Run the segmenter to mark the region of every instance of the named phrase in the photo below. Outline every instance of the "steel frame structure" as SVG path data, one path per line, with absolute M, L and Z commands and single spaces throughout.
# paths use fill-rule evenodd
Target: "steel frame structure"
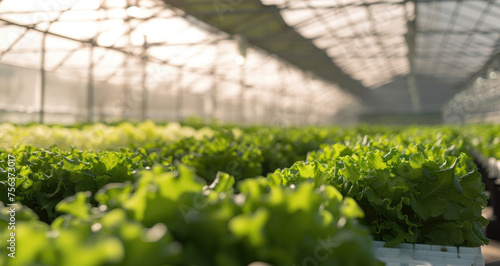
M 353 109 L 358 108 L 355 97 L 336 92 L 338 88 L 361 98 L 400 77 L 406 80 L 406 94 L 411 103 L 410 109 L 415 113 L 421 112 L 428 92 L 421 84 L 422 77 L 434 78 L 457 90 L 464 88 L 500 49 L 500 0 L 461 1 L 457 0 L 338 0 L 328 3 L 320 0 L 242 0 L 222 3 L 225 8 L 222 13 L 214 1 L 190 0 L 186 1 L 172 0 L 126 0 L 126 6 L 105 5 L 108 0 L 99 2 L 99 15 L 92 19 L 79 17 L 69 18 L 64 15 L 75 11 L 72 4 L 62 9 L 44 10 L 50 19 L 21 24 L 14 16 L 37 15 L 41 10 L 2 10 L 0 3 L 0 28 L 15 27 L 22 29 L 14 40 L 0 50 L 0 64 L 5 56 L 19 54 L 40 54 L 40 122 L 44 122 L 46 102 L 46 75 L 66 67 L 68 61 L 84 49 L 90 58 L 85 66 L 87 95 L 87 121 L 95 120 L 96 81 L 133 78 L 126 77 L 127 68 L 136 67 L 140 73 L 133 83 L 140 88 L 140 119 L 147 119 L 151 74 L 147 71 L 152 66 L 173 68 L 171 85 L 176 88 L 176 117 L 185 117 L 185 102 L 195 82 L 189 76 L 196 75 L 207 77 L 206 95 L 211 107 L 206 116 L 215 118 L 223 100 L 221 87 L 230 83 L 238 93 L 230 98 L 239 109 L 232 113 L 234 121 L 248 121 L 254 103 L 258 104 L 270 94 L 274 100 L 262 104 L 266 110 L 284 109 L 291 104 L 300 112 L 317 112 L 316 106 L 348 99 Z M 288 75 L 276 74 L 281 80 L 268 92 L 265 85 L 258 85 L 248 76 L 264 69 L 265 63 L 252 67 L 247 63 L 237 66 L 229 64 L 224 55 L 228 43 L 236 43 L 233 36 L 244 36 L 253 50 L 264 55 L 261 62 L 279 62 L 279 72 L 302 73 L 300 83 L 306 87 L 318 87 L 316 96 L 307 101 L 294 100 L 312 93 L 313 89 L 301 91 L 287 83 Z M 132 36 L 144 25 L 156 19 L 178 19 L 186 20 L 191 26 L 213 33 L 209 37 L 196 41 L 171 42 L 167 41 L 150 41 L 145 37 L 142 43 L 134 43 Z M 121 20 L 128 26 L 111 44 L 103 44 L 100 40 L 102 33 L 86 38 L 78 38 L 53 30 L 53 25 L 63 22 L 72 23 L 91 21 Z M 103 50 L 121 54 L 124 59 L 121 66 L 101 77 L 98 68 L 107 57 Z M 200 67 L 192 66 L 189 62 L 205 55 L 206 51 L 202 47 L 212 47 L 216 55 L 212 65 Z M 166 58 L 151 51 L 167 47 L 190 47 L 194 50 L 188 55 L 179 53 Z M 19 43 L 33 32 L 43 35 L 39 48 L 20 48 Z M 148 15 L 136 17 L 129 15 L 120 18 L 117 14 L 145 4 L 151 11 Z M 47 45 L 47 38 L 56 38 L 78 43 L 78 47 L 54 48 Z M 48 65 L 46 56 L 57 52 L 66 54 L 55 64 Z M 291 98 L 285 103 L 277 103 L 281 98 Z M 124 85 L 124 94 L 130 93 L 128 85 Z M 97 11 L 94 7 L 78 11 Z M 332 86 L 331 92 L 322 88 Z M 122 38 L 128 39 L 125 46 Z

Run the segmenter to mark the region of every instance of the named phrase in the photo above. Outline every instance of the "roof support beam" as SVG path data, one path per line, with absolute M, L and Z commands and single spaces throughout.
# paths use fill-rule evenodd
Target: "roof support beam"
M 241 9 L 235 8 L 232 10 L 227 10 L 224 15 L 258 14 L 265 13 L 278 13 L 282 11 L 291 11 L 310 10 L 312 7 L 292 7 L 288 5 L 282 6 L 269 5 L 265 5 L 261 8 L 256 9 L 252 8 L 247 8 Z M 338 5 L 326 6 L 322 6 L 320 10 L 333 10 L 346 8 L 351 7 L 366 7 L 374 5 L 386 4 L 399 5 L 406 3 L 406 1 L 393 2 L 387 1 L 378 1 L 380 2 L 364 3 L 354 3 Z M 218 15 L 217 10 L 201 11 L 189 12 L 190 15 L 197 16 Z M 200 7 L 207 6 L 212 7 L 214 1 L 211 1 L 210 4 L 200 4 L 195 7 Z M 179 7 L 184 7 L 189 8 L 190 6 L 194 6 L 194 4 L 180 4 Z
M 127 56 L 132 56 L 136 57 L 139 56 L 138 54 L 128 51 L 124 48 L 112 46 L 105 46 L 96 44 L 94 39 L 84 40 L 74 38 L 63 35 L 47 30 L 47 31 L 39 29 L 34 25 L 26 25 L 20 24 L 16 22 L 0 18 L 0 22 L 4 22 L 6 24 L 20 27 L 25 28 L 27 33 L 30 30 L 49 36 L 57 37 L 59 38 L 76 42 L 83 44 L 92 45 L 96 48 L 101 48 L 105 49 L 109 51 L 113 51 L 121 53 Z M 162 60 L 158 58 L 152 57 L 150 55 L 149 60 L 156 63 L 168 65 L 173 67 L 187 69 L 186 67 L 179 65 L 173 64 L 166 60 Z M 190 69 L 192 72 L 206 74 L 207 71 L 195 69 Z M 103 59 L 105 55 L 95 61 L 95 66 Z M 0 54 L 1 56 L 8 51 L 5 51 Z M 22 38 L 20 38 L 16 41 L 18 41 Z
M 274 6 L 264 6 L 260 0 L 245 0 L 237 5 L 232 5 L 221 14 L 220 10 L 214 9 L 213 1 L 205 1 L 211 5 L 197 5 L 201 1 L 193 0 L 162 0 L 167 4 L 181 9 L 188 14 L 210 25 L 230 34 L 240 34 L 246 37 L 249 43 L 256 47 L 275 55 L 305 71 L 311 71 L 326 81 L 337 84 L 347 92 L 360 97 L 367 93 L 368 89 L 337 66 L 324 50 L 317 47 L 312 40 L 305 38 L 283 20 L 280 13 L 281 8 Z M 239 17 L 234 15 L 246 13 L 253 13 L 257 18 L 246 25 L 242 27 L 238 27 Z M 300 55 L 309 56 L 318 55 L 317 61 L 314 62 L 293 58 Z M 274 38 L 279 41 L 274 42 L 268 40 Z M 268 21 L 268 23 L 260 23 L 263 21 Z M 265 42 L 260 38 L 266 38 Z M 275 37 L 280 34 L 279 38 Z

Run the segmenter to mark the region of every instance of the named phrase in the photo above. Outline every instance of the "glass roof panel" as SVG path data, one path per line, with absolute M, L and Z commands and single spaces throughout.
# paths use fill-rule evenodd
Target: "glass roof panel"
M 146 67 L 158 83 L 172 84 L 175 80 L 175 70 L 182 69 L 188 72 L 181 82 L 193 93 L 206 93 L 212 86 L 210 71 L 215 71 L 223 84 L 229 84 L 221 89 L 223 95 L 237 96 L 241 88 L 241 70 L 236 61 L 241 55 L 231 37 L 220 34 L 206 26 L 200 26 L 195 20 L 177 16 L 182 12 L 168 10 L 161 6 L 159 1 L 138 1 L 138 6 L 127 7 L 127 0 L 89 1 L 70 1 L 63 5 L 57 5 L 57 1 L 51 1 L 54 8 L 41 7 L 38 1 L 27 1 L 24 7 L 11 0 L 5 0 L 0 7 L 0 18 L 23 25 L 37 24 L 36 29 L 50 32 L 46 39 L 46 46 L 59 51 L 47 50 L 46 68 L 61 71 L 75 71 L 84 77 L 87 73 L 88 57 L 91 43 L 95 45 L 93 58 L 96 79 L 119 83 L 127 79 L 133 83 L 140 84 L 140 56 L 145 54 L 155 67 Z M 389 82 L 397 76 L 407 74 L 409 67 L 405 57 L 408 51 L 405 45 L 406 22 L 403 5 L 396 5 L 378 3 L 374 0 L 361 0 L 329 1 L 321 0 L 299 1 L 269 1 L 264 4 L 276 4 L 283 8 L 283 14 L 288 23 L 295 25 L 306 38 L 316 38 L 315 43 L 332 57 L 332 61 L 341 66 L 346 73 L 361 81 L 365 86 L 374 87 Z M 313 83 L 315 88 L 325 94 L 321 99 L 333 99 L 342 98 L 337 86 L 329 83 L 309 80 L 309 76 L 260 50 L 248 51 L 245 65 L 246 73 L 244 79 L 249 87 L 260 87 L 279 88 L 284 82 L 278 75 L 286 75 L 286 88 L 293 92 L 288 103 L 294 103 L 294 95 L 307 96 L 307 90 L 299 90 L 306 84 Z M 30 30 L 18 43 L 12 44 L 16 38 L 8 37 L 8 42 L 1 42 L 0 47 L 4 52 L 13 44 L 10 51 L 0 58 L 2 64 L 24 58 L 11 55 L 31 48 L 30 58 L 40 58 L 42 33 Z M 31 9 L 49 15 L 43 16 L 20 14 L 12 14 L 12 10 L 26 11 Z M 8 26 L 0 28 L 0 33 L 11 27 L 18 37 L 26 30 L 20 27 Z M 36 69 L 40 62 L 31 60 Z M 226 42 L 219 39 L 231 39 Z M 43 10 L 58 10 L 47 12 Z
M 417 53 L 416 66 L 416 72 L 425 74 L 442 79 L 451 84 L 457 84 L 464 81 L 471 75 L 479 70 L 489 58 L 497 45 L 499 38 L 498 32 L 500 27 L 498 15 L 498 5 L 500 1 L 445 1 L 447 2 L 418 3 L 417 21 L 418 31 L 416 38 L 417 42 L 416 49 Z
M 289 25 L 294 26 L 304 37 L 316 37 L 314 43 L 320 48 L 326 50 L 334 63 L 340 66 L 349 75 L 361 81 L 363 85 L 372 88 L 391 81 L 397 75 L 406 75 L 409 70 L 408 63 L 402 57 L 406 56 L 407 52 L 406 43 L 404 35 L 407 31 L 405 9 L 398 0 L 381 2 L 372 0 L 340 1 L 321 1 L 291 1 L 287 2 L 271 1 L 263 1 L 264 4 L 269 3 L 277 4 L 283 9 L 282 14 L 285 20 Z M 305 20 L 305 10 L 299 17 L 295 9 L 299 7 L 311 11 L 306 26 L 300 24 Z M 367 67 L 379 70 L 377 71 L 361 71 Z M 306 7 L 295 2 L 307 3 Z

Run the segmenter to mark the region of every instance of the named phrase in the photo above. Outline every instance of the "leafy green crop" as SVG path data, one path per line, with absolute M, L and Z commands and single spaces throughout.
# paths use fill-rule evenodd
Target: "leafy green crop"
M 73 127 L 34 125 L 26 126 L 0 125 L 0 192 L 8 190 L 8 158 L 15 158 L 15 197 L 20 207 L 16 215 L 17 248 L 23 258 L 10 261 L 4 255 L 6 242 L 0 243 L 0 264 L 19 265 L 247 265 L 254 262 L 265 262 L 275 265 L 378 265 L 371 251 L 371 238 L 385 241 L 389 247 L 403 242 L 463 246 L 477 246 L 487 243 L 480 230 L 488 222 L 480 214 L 487 200 L 481 180 L 471 156 L 471 146 L 489 156 L 494 154 L 498 136 L 494 126 L 454 127 L 390 127 L 382 126 L 279 128 L 257 126 L 240 128 L 219 125 L 209 128 L 196 121 L 185 127 L 173 122 L 163 126 L 148 122 L 133 124 L 123 123 L 113 126 L 98 124 Z M 7 193 L 0 193 L 0 237 L 6 238 L 10 231 L 5 228 L 8 222 Z
M 221 132 L 211 137 L 202 139 L 186 138 L 173 143 L 164 145 L 161 151 L 163 157 L 169 157 L 171 161 L 178 161 L 196 168 L 197 174 L 209 182 L 214 180 L 218 171 L 222 171 L 227 172 L 232 175 L 238 180 L 246 178 L 250 178 L 258 176 L 262 174 L 262 154 L 260 149 L 254 144 L 241 141 L 231 132 Z
M 481 227 L 487 225 L 487 220 L 481 216 L 481 211 L 486 205 L 487 199 L 480 176 L 476 170 L 472 168 L 467 155 L 462 152 L 458 157 L 445 155 L 449 150 L 442 146 L 427 147 L 420 145 L 408 147 L 403 155 L 394 148 L 386 153 L 374 148 L 353 152 L 346 146 L 334 145 L 322 152 L 310 155 L 310 159 L 317 157 L 327 165 L 318 161 L 298 162 L 288 169 L 278 170 L 270 176 L 281 179 L 284 185 L 295 185 L 311 180 L 317 187 L 327 183 L 335 186 L 344 196 L 353 197 L 365 212 L 365 223 L 370 227 L 375 239 L 386 241 L 388 246 L 395 246 L 403 242 L 446 245 L 479 246 L 489 241 L 481 234 Z M 332 160 L 327 160 L 326 155 L 331 156 Z
M 500 125 L 489 125 L 470 125 L 465 128 L 458 128 L 457 131 L 461 132 L 464 136 L 468 138 L 469 142 L 473 148 L 479 151 L 483 156 L 497 158 L 495 159 L 500 159 Z
M 134 181 L 133 171 L 142 168 L 141 158 L 128 150 L 122 150 L 122 152 L 98 152 L 80 151 L 73 149 L 68 153 L 55 148 L 48 150 L 27 146 L 20 146 L 12 152 L 16 160 L 16 200 L 29 207 L 38 214 L 43 221 L 50 222 L 58 216 L 54 208 L 60 201 L 81 191 L 89 191 L 94 194 L 106 184 L 119 182 Z M 8 153 L 4 152 L 0 154 L 0 187 L 6 190 L 7 172 L 1 169 L 6 169 Z M 1 201 L 7 204 L 6 193 L 2 193 Z
M 18 241 L 18 252 L 23 254 L 22 259 L 14 260 L 12 265 L 225 265 L 246 265 L 258 261 L 279 265 L 301 264 L 313 261 L 321 265 L 381 265 L 374 257 L 371 250 L 371 241 L 367 229 L 357 223 L 357 219 L 364 215 L 353 199 L 343 197 L 334 187 L 327 185 L 316 188 L 306 182 L 293 189 L 277 185 L 264 178 L 248 179 L 238 185 L 241 193 L 233 194 L 234 177 L 220 172 L 215 182 L 208 187 L 203 180 L 196 177 L 191 169 L 178 164 L 178 172 L 165 172 L 160 168 L 141 172 L 141 178 L 133 183 L 117 186 L 111 183 L 95 195 L 100 207 L 92 208 L 88 202 L 91 193 L 80 192 L 60 202 L 55 209 L 68 214 L 59 217 L 49 226 L 37 220 L 35 215 L 29 210 L 23 210 L 28 217 L 18 222 L 18 232 L 22 235 Z M 0 213 L 0 223 L 6 224 L 8 217 L 3 206 Z M 1 228 L 0 235 L 5 236 L 9 231 Z M 0 247 L 5 251 L 5 242 Z

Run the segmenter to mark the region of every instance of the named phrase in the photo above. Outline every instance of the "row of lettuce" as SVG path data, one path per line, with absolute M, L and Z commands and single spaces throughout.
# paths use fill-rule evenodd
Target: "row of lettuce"
M 143 123 L 138 125 L 124 124 L 116 126 L 92 125 L 78 129 L 35 125 L 23 127 L 3 125 L 10 132 L 8 137 L 29 145 L 6 145 L 0 156 L 0 190 L 9 189 L 7 165 L 9 155 L 15 158 L 16 188 L 15 193 L 19 206 L 15 228 L 18 238 L 16 246 L 17 259 L 2 255 L 8 251 L 6 242 L 2 242 L 0 265 L 248 265 L 255 262 L 263 262 L 275 265 L 379 265 L 371 250 L 371 240 L 383 240 L 390 248 L 402 243 L 417 243 L 458 246 L 479 246 L 488 242 L 480 230 L 488 222 L 480 215 L 487 202 L 483 184 L 470 154 L 472 141 L 459 128 L 397 128 L 360 126 L 355 128 L 231 128 L 219 127 L 195 129 L 174 124 L 159 126 L 152 123 Z M 0 234 L 3 240 L 9 238 L 9 199 L 2 193 L 3 206 L 0 215 Z M 58 136 L 51 139 L 32 137 L 31 132 L 44 132 L 43 136 Z
M 486 157 L 491 157 L 500 160 L 500 125 L 491 125 L 486 124 L 482 125 L 476 125 L 464 128 L 461 129 L 462 134 L 466 136 L 471 144 L 471 146 L 481 154 Z

